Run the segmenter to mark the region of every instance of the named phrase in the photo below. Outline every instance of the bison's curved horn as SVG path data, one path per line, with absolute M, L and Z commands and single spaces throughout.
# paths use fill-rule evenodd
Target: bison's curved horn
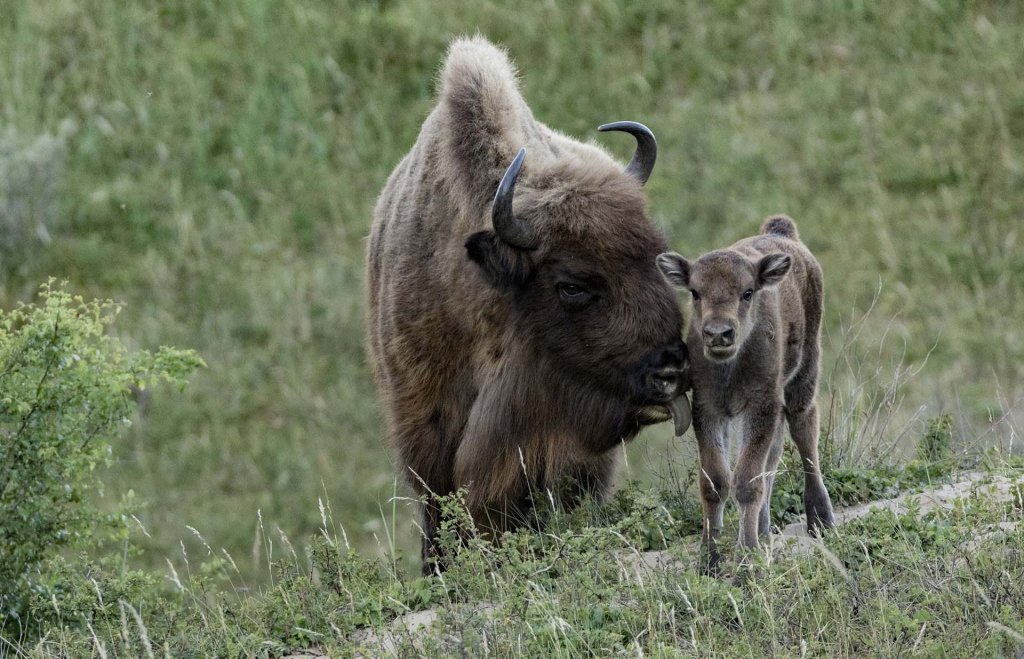
M 597 129 L 602 132 L 613 131 L 622 131 L 630 134 L 637 140 L 637 148 L 625 171 L 638 180 L 642 184 L 646 183 L 653 169 L 657 156 L 657 143 L 651 130 L 643 124 L 632 121 L 620 121 L 602 125 Z
M 539 238 L 533 230 L 524 222 L 516 218 L 513 213 L 513 198 L 515 185 L 526 154 L 525 148 L 521 148 L 516 156 L 505 172 L 498 187 L 492 206 L 492 221 L 495 232 L 502 241 L 514 247 L 522 249 L 535 249 L 539 244 Z

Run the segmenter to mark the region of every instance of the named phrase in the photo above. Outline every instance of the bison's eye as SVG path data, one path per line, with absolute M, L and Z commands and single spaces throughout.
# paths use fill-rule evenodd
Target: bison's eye
M 700 301 L 701 297 L 699 293 L 695 290 L 691 290 L 691 294 L 694 302 Z
M 593 296 L 591 292 L 579 284 L 568 282 L 563 282 L 556 285 L 560 300 L 567 306 L 574 307 L 581 307 L 589 303 Z
M 747 289 L 742 295 L 742 300 L 745 301 L 750 301 L 754 292 L 753 289 Z

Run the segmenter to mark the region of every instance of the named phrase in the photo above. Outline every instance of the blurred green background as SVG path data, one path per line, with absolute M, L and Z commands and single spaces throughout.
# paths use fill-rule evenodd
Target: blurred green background
M 49 274 L 68 280 L 73 291 L 127 302 L 117 330 L 130 345 L 149 348 L 167 344 L 198 349 L 209 364 L 184 393 L 160 390 L 145 398 L 132 432 L 117 446 L 106 496 L 114 501 L 132 489 L 140 499 L 145 563 L 176 561 L 198 531 L 215 550 L 227 549 L 245 572 L 254 570 L 257 516 L 299 544 L 321 524 L 321 498 L 360 551 L 416 550 L 408 502 L 381 441 L 381 423 L 363 351 L 361 262 L 375 197 L 430 111 L 436 73 L 452 37 L 479 32 L 508 48 L 521 71 L 523 92 L 538 118 L 559 131 L 604 144 L 625 162 L 633 149 L 628 139 L 595 133 L 602 122 L 635 118 L 654 128 L 662 150 L 649 188 L 654 219 L 689 257 L 752 233 L 767 213 L 789 212 L 825 268 L 828 294 L 822 408 L 831 460 L 899 459 L 902 440 L 939 412 L 953 412 L 962 447 L 1010 445 L 1018 436 L 1024 352 L 1024 5 L 1016 2 L 761 2 L 681 0 L 493 3 L 284 0 L 73 1 L 0 0 L 0 305 L 28 299 Z M 692 469 L 690 441 L 670 441 L 666 425 L 649 431 L 628 449 L 627 475 L 650 482 Z

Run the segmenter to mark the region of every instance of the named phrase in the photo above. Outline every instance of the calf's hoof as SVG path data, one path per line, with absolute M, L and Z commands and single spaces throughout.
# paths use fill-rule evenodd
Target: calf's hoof
M 702 549 L 700 556 L 700 560 L 699 571 L 702 575 L 714 577 L 718 577 L 721 572 L 721 555 L 717 549 L 718 548 L 708 547 L 705 545 Z
M 818 535 L 822 530 L 834 528 L 835 524 L 833 509 L 828 493 L 822 487 L 822 491 L 811 491 L 805 492 L 805 507 L 808 532 L 813 535 Z

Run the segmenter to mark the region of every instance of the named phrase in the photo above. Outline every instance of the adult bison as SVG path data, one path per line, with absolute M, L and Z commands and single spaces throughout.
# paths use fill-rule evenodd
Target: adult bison
M 603 495 L 609 487 L 620 443 L 633 438 L 643 426 L 666 420 L 674 409 L 678 423 L 689 424 L 689 407 L 684 395 L 686 353 L 681 337 L 682 320 L 673 292 L 656 267 L 656 255 L 668 250 L 664 239 L 647 218 L 643 186 L 657 156 L 654 138 L 644 126 L 626 121 L 601 127 L 633 133 L 639 146 L 625 169 L 599 148 L 560 135 L 534 119 L 520 93 L 512 66 L 503 52 L 481 38 L 454 41 L 441 74 L 439 98 L 412 149 L 393 171 L 376 205 L 367 258 L 368 345 L 395 455 L 409 483 L 426 501 L 423 518 L 423 568 L 428 572 L 435 558 L 439 511 L 432 497 L 468 487 L 467 503 L 476 523 L 493 533 L 521 523 L 531 492 L 556 491 L 564 504 L 571 505 L 583 494 Z

